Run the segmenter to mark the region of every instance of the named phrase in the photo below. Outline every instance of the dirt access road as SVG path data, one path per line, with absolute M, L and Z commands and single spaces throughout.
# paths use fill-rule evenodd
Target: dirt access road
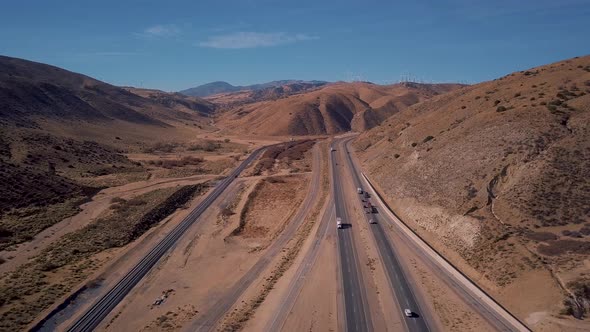
M 260 277 L 262 273 L 284 248 L 288 242 L 292 239 L 295 233 L 304 220 L 311 208 L 318 199 L 320 184 L 321 154 L 317 145 L 313 149 L 312 175 L 307 194 L 297 213 L 278 237 L 268 248 L 262 257 L 246 272 L 242 278 L 229 289 L 217 298 L 214 305 L 206 311 L 192 324 L 188 330 L 209 331 L 215 329 L 221 319 L 227 313 L 254 281 Z

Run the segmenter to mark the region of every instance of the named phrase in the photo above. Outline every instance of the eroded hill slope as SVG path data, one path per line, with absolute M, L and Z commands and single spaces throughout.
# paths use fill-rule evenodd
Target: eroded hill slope
M 318 90 L 284 97 L 276 100 L 258 102 L 235 107 L 219 117 L 219 125 L 228 131 L 242 133 L 250 133 L 258 135 L 310 135 L 335 134 L 352 130 L 361 131 L 374 127 L 391 115 L 409 106 L 438 94 L 453 90 L 462 86 L 457 84 L 428 84 L 406 83 L 387 86 L 382 86 L 369 83 L 339 83 L 329 85 Z
M 475 85 L 439 96 L 393 115 L 379 126 L 361 135 L 354 144 L 359 151 L 364 168 L 403 219 L 416 227 L 420 233 L 500 299 L 507 306 L 537 329 L 544 330 L 567 329 L 553 323 L 560 314 L 587 317 L 589 305 L 590 220 L 590 55 L 511 74 L 496 80 Z

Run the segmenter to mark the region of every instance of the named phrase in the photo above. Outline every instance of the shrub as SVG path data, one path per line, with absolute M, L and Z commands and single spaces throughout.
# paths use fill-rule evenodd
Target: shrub
M 433 139 L 434 139 L 434 137 L 429 135 L 429 137 L 428 135 L 425 139 L 424 137 L 423 143 L 425 143 Z
M 231 139 L 228 138 L 224 139 L 225 144 L 226 143 L 229 143 L 231 141 L 229 140 Z
M 275 177 L 268 177 L 270 178 L 266 178 L 266 182 L 271 183 L 285 183 L 285 181 L 283 179 Z
M 221 211 L 221 215 L 225 217 L 228 217 L 235 214 L 235 212 L 229 207 L 224 207 Z
M 516 99 L 516 97 L 520 97 L 521 95 L 520 91 L 518 94 L 517 92 L 514 96 Z
M 496 112 L 503 112 L 507 111 L 507 108 L 503 106 L 499 106 L 496 110 Z
M 559 238 L 556 234 L 549 232 L 531 232 L 526 234 L 526 236 L 530 239 L 538 241 L 545 241 L 556 240 Z
M 494 102 L 494 106 L 498 106 L 496 105 L 500 104 L 501 101 L 499 100 L 495 100 Z
M 127 202 L 126 200 L 120 197 L 115 197 L 111 199 L 111 203 L 117 203 L 121 204 Z
M 412 143 L 411 144 L 412 147 L 416 147 L 417 145 L 418 144 L 414 142 Z
M 400 157 L 400 155 L 396 153 L 395 155 L 394 153 L 394 158 L 396 158 L 396 159 Z M 589 229 L 590 229 L 590 228 L 589 227 Z

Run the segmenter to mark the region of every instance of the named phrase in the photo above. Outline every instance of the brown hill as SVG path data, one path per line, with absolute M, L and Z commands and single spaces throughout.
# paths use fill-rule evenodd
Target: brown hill
M 427 84 L 407 83 L 385 86 L 381 86 L 369 83 L 336 83 L 310 92 L 289 96 L 276 100 L 259 102 L 232 108 L 229 112 L 224 113 L 220 118 L 219 125 L 230 131 L 256 134 L 261 135 L 309 135 L 334 134 L 351 130 L 362 131 L 375 126 L 391 115 L 411 105 L 429 98 L 435 95 L 459 88 L 459 84 Z
M 123 155 L 123 151 L 139 151 L 156 143 L 186 140 L 201 132 L 208 120 L 202 114 L 211 111 L 211 104 L 197 99 L 162 95 L 144 97 L 80 74 L 70 72 L 56 67 L 15 58 L 0 56 L 0 184 L 0 249 L 14 243 L 22 242 L 52 224 L 76 212 L 82 201 L 96 192 L 97 188 L 89 188 L 82 184 L 85 179 L 101 176 L 124 178 L 141 178 L 143 168 Z
M 184 111 L 195 111 L 202 115 L 207 116 L 211 114 L 215 111 L 216 105 L 206 100 L 196 97 L 187 96 L 179 93 L 170 93 L 159 90 L 151 89 L 144 89 L 132 87 L 124 87 L 125 90 L 145 98 L 147 98 L 159 104 L 169 108 Z
M 162 102 L 151 98 L 145 98 L 121 88 L 110 85 L 81 74 L 73 73 L 63 69 L 48 65 L 15 58 L 0 56 L 0 124 L 7 126 L 15 126 L 30 128 L 40 128 L 39 124 L 46 121 L 61 124 L 74 122 L 78 126 L 87 124 L 112 127 L 122 123 L 134 125 L 145 125 L 159 128 L 174 126 L 179 122 L 190 121 L 197 122 L 203 120 L 195 113 L 184 112 L 164 106 Z
M 318 81 L 312 81 L 308 82 L 304 81 L 295 81 L 276 86 L 273 86 L 257 89 L 242 90 L 233 92 L 221 93 L 205 97 L 205 99 L 217 105 L 221 108 L 226 110 L 247 104 L 269 100 L 274 100 L 286 97 L 292 95 L 311 91 L 326 85 L 329 83 Z
M 590 284 L 588 262 L 590 258 L 590 170 L 590 55 L 511 74 L 496 80 L 471 86 L 436 97 L 395 114 L 379 126 L 363 134 L 356 140 L 355 145 L 361 151 L 361 161 L 368 174 L 382 190 L 393 207 L 423 235 L 522 318 L 532 322 L 531 313 L 542 312 L 537 328 L 551 326 L 546 330 L 560 330 L 549 321 L 560 312 L 586 316 L 590 307 Z

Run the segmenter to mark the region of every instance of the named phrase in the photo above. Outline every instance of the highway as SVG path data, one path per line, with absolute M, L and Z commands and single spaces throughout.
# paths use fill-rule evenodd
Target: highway
M 375 240 L 381 261 L 385 270 L 390 284 L 393 297 L 396 299 L 401 310 L 409 309 L 414 313 L 413 317 L 406 317 L 402 312 L 400 316 L 404 317 L 404 322 L 408 331 L 428 331 L 430 330 L 411 285 L 408 280 L 398 259 L 395 251 L 382 227 L 382 221 L 379 214 L 374 213 L 365 215 L 364 221 L 368 223 L 369 218 L 375 219 L 376 223 L 369 225 Z M 346 144 L 352 139 L 351 138 L 340 140 L 338 148 L 342 150 L 342 153 L 345 157 L 346 166 L 350 172 L 355 187 L 342 189 L 352 191 L 360 188 L 364 191 L 365 189 L 354 167 Z M 358 195 L 358 199 L 357 203 L 363 211 L 362 195 Z
M 359 170 L 348 153 L 349 140 L 343 145 L 347 151 L 348 164 L 354 179 L 357 184 L 373 194 L 372 202 L 379 204 L 380 210 L 377 224 L 371 225 L 380 251 L 381 257 L 386 267 L 398 263 L 387 262 L 387 252 L 381 253 L 384 249 L 390 248 L 395 260 L 395 253 L 382 226 L 386 224 L 393 226 L 402 241 L 395 244 L 402 246 L 406 246 L 419 257 L 421 261 L 429 266 L 435 272 L 436 276 L 465 301 L 474 311 L 485 319 L 493 327 L 499 331 L 517 331 L 526 332 L 530 329 L 498 303 L 488 294 L 480 288 L 425 242 L 393 213 L 381 198 L 366 177 Z M 398 298 L 401 307 L 405 305 L 403 297 L 411 296 L 412 291 L 409 285 L 394 285 L 396 294 L 402 294 L 402 299 Z M 412 331 L 421 331 L 418 325 L 408 323 L 408 328 Z M 417 323 L 421 320 L 414 319 L 406 319 L 406 323 L 411 322 Z M 403 277 L 403 272 L 397 274 Z M 361 181 L 359 174 L 363 176 Z M 407 302 L 408 306 L 413 304 Z M 387 242 L 382 244 L 379 242 Z M 388 273 L 391 274 L 388 268 Z
M 91 331 L 97 327 L 100 323 L 150 270 L 168 250 L 172 248 L 185 231 L 198 220 L 198 218 L 211 204 L 229 185 L 266 147 L 262 147 L 252 152 L 249 157 L 245 160 L 224 179 L 220 181 L 211 193 L 188 215 L 171 231 L 118 282 L 104 295 L 97 301 L 80 317 L 75 322 L 67 331 Z
M 359 261 L 354 242 L 352 228 L 357 227 L 349 217 L 347 209 L 347 205 L 344 199 L 343 190 L 355 190 L 352 188 L 342 188 L 341 179 L 342 175 L 340 169 L 343 164 L 343 157 L 336 144 L 341 141 L 338 140 L 330 146 L 337 150 L 332 152 L 330 157 L 332 172 L 333 194 L 336 216 L 342 218 L 343 228 L 338 230 L 338 248 L 340 260 L 341 278 L 343 290 L 346 321 L 346 331 L 373 331 L 371 317 L 366 297 L 366 292 L 362 274 L 359 268 Z M 332 224 L 336 227 L 335 219 Z

